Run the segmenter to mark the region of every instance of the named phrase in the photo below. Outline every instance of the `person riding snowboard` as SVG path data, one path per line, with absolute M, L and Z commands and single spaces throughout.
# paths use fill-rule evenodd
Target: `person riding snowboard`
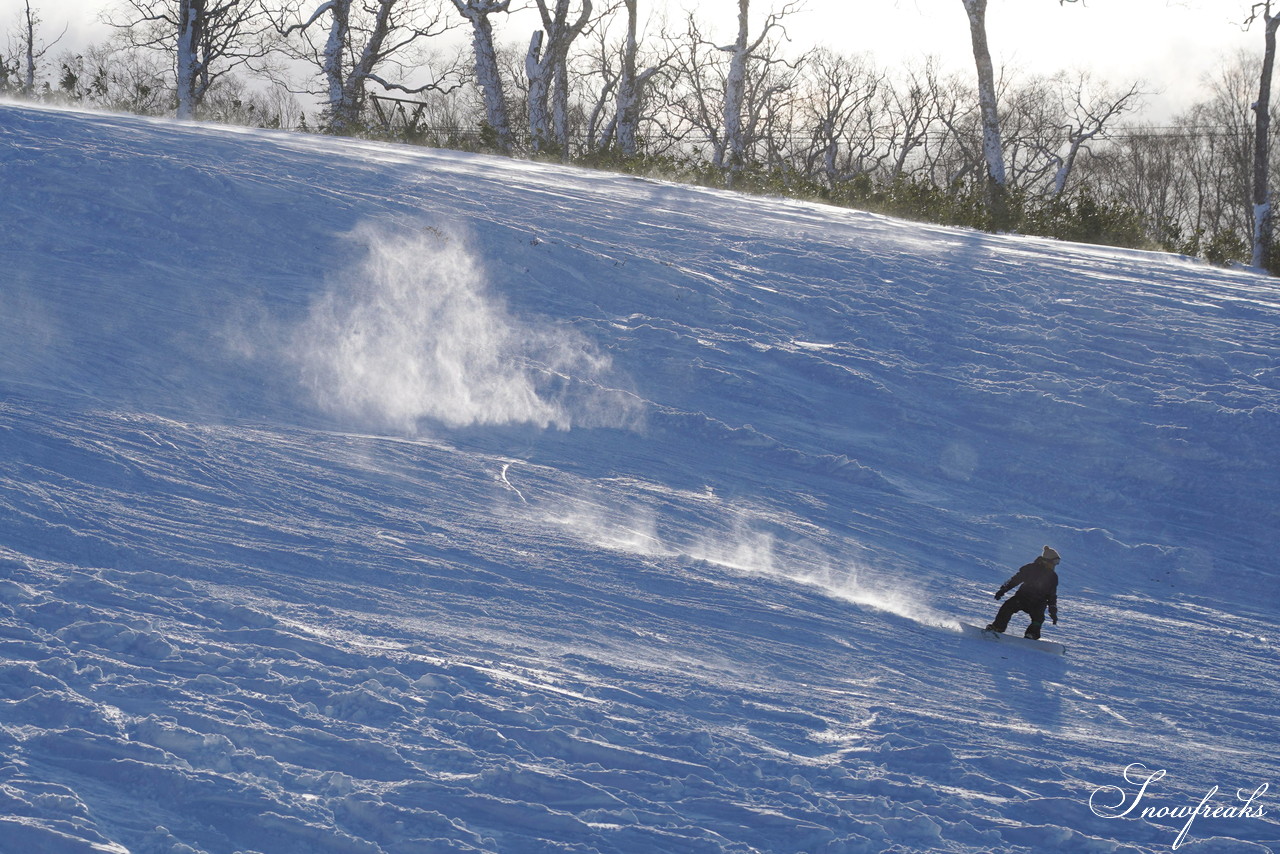
M 993 622 L 987 626 L 987 630 L 1002 633 L 1006 630 L 1010 619 L 1016 612 L 1023 611 L 1029 615 L 1031 621 L 1024 634 L 1026 638 L 1039 639 L 1041 628 L 1045 618 L 1046 608 L 1055 626 L 1058 622 L 1057 595 L 1058 578 L 1055 569 L 1061 558 L 1053 548 L 1045 546 L 1042 554 L 1031 563 L 1023 566 L 996 591 L 994 599 L 999 600 L 1011 589 L 1018 588 L 1012 597 L 1001 606 Z

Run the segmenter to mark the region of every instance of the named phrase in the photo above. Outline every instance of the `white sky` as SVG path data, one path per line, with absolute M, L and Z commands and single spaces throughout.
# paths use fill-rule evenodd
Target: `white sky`
M 996 64 L 1036 73 L 1083 69 L 1119 84 L 1144 79 L 1148 89 L 1166 93 L 1149 101 L 1152 111 L 1172 113 L 1198 99 L 1203 78 L 1217 72 L 1225 58 L 1242 49 L 1261 57 L 1263 42 L 1261 22 L 1246 32 L 1242 27 L 1252 0 L 1090 0 L 1062 5 L 1056 0 L 988 0 L 987 37 Z M 884 64 L 930 55 L 942 57 L 949 68 L 969 70 L 973 64 L 967 17 L 960 0 L 809 0 L 807 20 L 798 19 L 791 31 L 794 40 L 844 46 L 854 51 L 869 50 Z
M 1201 82 L 1221 66 L 1223 59 L 1241 48 L 1259 56 L 1262 49 L 1261 23 L 1246 32 L 1241 27 L 1252 0 L 1090 0 L 1061 6 L 1057 0 L 989 0 L 987 23 L 990 46 L 997 64 L 1037 73 L 1083 69 L 1120 84 L 1142 79 L 1164 95 L 1149 99 L 1148 118 L 1171 114 L 1201 98 Z M 949 68 L 964 72 L 972 67 L 967 20 L 960 0 L 805 0 L 806 11 L 788 18 L 788 31 L 797 47 L 824 44 L 845 53 L 871 52 L 882 67 L 934 54 Z M 49 40 L 69 24 L 68 34 L 53 52 L 104 38 L 106 30 L 95 20 L 110 0 L 31 0 L 44 22 L 43 34 Z M 695 8 L 702 19 L 710 23 L 723 7 L 718 26 L 726 35 L 734 25 L 737 4 L 730 0 L 642 0 L 641 9 L 668 6 L 677 19 L 681 9 Z M 0 0 L 0 30 L 7 36 L 13 31 L 24 0 Z M 527 33 L 508 26 L 500 37 L 525 43 Z M 771 0 L 755 0 L 753 14 L 762 17 Z

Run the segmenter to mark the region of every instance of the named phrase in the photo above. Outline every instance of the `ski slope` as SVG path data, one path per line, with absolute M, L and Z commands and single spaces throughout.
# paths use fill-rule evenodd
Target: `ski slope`
M 437 852 L 823 852 L 1187 852 L 1237 854 L 1280 851 L 1280 596 L 1280 289 L 1275 280 L 1171 256 L 941 228 L 852 211 L 518 161 L 307 136 L 0 105 L 0 797 L 0 854 L 433 854 Z M 1048 543 L 1061 553 L 1061 657 L 972 640 L 959 629 L 995 615 L 994 589 Z

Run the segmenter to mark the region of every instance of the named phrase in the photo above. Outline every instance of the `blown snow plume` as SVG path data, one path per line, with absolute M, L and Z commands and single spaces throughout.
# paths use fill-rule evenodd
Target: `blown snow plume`
M 763 514 L 742 508 L 730 508 L 722 530 L 709 532 L 686 548 L 689 557 L 745 574 L 769 576 L 812 587 L 831 597 L 892 614 L 926 625 L 953 628 L 957 624 L 929 606 L 923 593 L 899 580 L 872 572 L 864 559 L 856 556 L 859 550 L 858 544 L 830 537 L 805 525 L 802 520 Z M 815 534 L 826 542 L 814 539 Z
M 576 423 L 600 424 L 602 411 L 620 412 L 627 408 L 623 395 L 599 385 L 611 362 L 574 328 L 517 320 L 487 287 L 482 266 L 461 237 L 430 226 L 411 230 L 363 226 L 350 236 L 363 249 L 363 260 L 334 281 L 292 336 L 292 354 L 321 408 L 364 425 L 413 433 L 426 421 L 453 427 L 518 424 L 568 429 Z
M 749 576 L 764 576 L 818 589 L 826 596 L 899 616 L 921 624 L 956 630 L 959 623 L 931 608 L 923 591 L 891 574 L 874 572 L 857 543 L 835 537 L 785 513 L 728 504 L 711 494 L 694 497 L 665 496 L 665 509 L 617 496 L 604 503 L 587 498 L 569 499 L 542 509 L 541 520 L 564 527 L 581 540 L 603 548 L 646 557 L 683 558 Z M 513 491 L 504 468 L 501 477 Z

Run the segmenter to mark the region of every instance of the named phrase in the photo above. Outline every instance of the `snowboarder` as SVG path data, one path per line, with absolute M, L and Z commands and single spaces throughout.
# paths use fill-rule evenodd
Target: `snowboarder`
M 1014 612 L 1024 611 L 1029 615 L 1031 621 L 1024 634 L 1026 638 L 1038 640 L 1047 609 L 1054 625 L 1058 624 L 1057 600 L 1056 595 L 1058 579 L 1055 569 L 1061 559 L 1057 552 L 1046 545 L 1042 554 L 1031 563 L 1023 566 L 995 592 L 995 599 L 999 602 L 1009 589 L 1018 588 L 1012 597 L 1001 606 L 993 622 L 985 628 L 989 631 L 1004 633 Z

